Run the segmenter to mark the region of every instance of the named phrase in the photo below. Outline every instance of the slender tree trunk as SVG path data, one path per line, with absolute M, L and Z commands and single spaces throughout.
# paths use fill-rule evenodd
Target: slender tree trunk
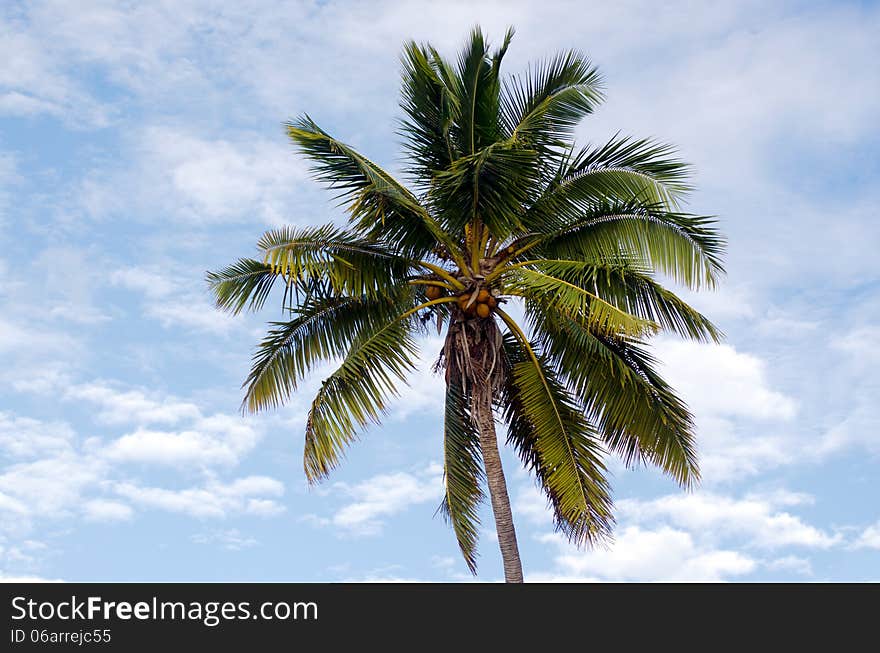
M 503 563 L 506 583 L 523 583 L 522 563 L 520 559 L 508 492 L 499 452 L 491 403 L 492 399 L 490 392 L 477 392 L 474 398 L 474 418 L 479 432 L 480 442 L 490 496 Z

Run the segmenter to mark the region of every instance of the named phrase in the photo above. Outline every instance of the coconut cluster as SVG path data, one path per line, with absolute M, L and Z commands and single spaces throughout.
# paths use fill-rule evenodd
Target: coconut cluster
M 461 311 L 468 317 L 488 318 L 492 311 L 497 307 L 498 303 L 497 299 L 486 288 L 481 289 L 470 290 L 458 295 L 456 301 Z M 445 295 L 445 291 L 440 286 L 428 286 L 425 291 L 426 297 L 430 300 L 435 300 Z
M 464 293 L 458 296 L 457 302 L 460 309 L 469 317 L 488 318 L 492 311 L 497 305 L 497 300 L 488 290 L 484 289 Z

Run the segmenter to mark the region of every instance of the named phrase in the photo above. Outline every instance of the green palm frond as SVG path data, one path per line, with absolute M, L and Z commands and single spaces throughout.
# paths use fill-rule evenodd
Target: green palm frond
M 275 271 L 271 265 L 251 259 L 239 259 L 237 262 L 216 272 L 208 272 L 206 278 L 217 307 L 235 314 L 240 313 L 245 307 L 254 312 L 262 308 L 280 274 Z
M 479 438 L 469 410 L 469 402 L 460 384 L 454 379 L 447 383 L 444 425 L 444 467 L 445 495 L 440 509 L 453 528 L 460 549 L 470 571 L 476 574 L 476 561 L 480 522 L 479 507 L 483 499 L 483 488 L 484 476 Z
M 497 142 L 473 154 L 460 157 L 446 169 L 435 174 L 431 197 L 434 204 L 442 208 L 444 219 L 441 225 L 450 233 L 460 238 L 466 224 L 479 220 L 484 224 L 500 239 L 522 229 L 519 219 L 524 205 L 537 180 L 536 151 L 523 148 L 513 141 L 507 140 Z
M 530 343 L 521 335 L 507 334 L 503 342 L 508 374 L 501 407 L 508 430 L 508 441 L 514 446 L 524 463 L 535 475 L 551 504 L 558 528 L 577 544 L 590 543 L 608 538 L 613 524 L 612 504 L 603 461 L 603 450 L 596 432 L 565 388 L 547 359 L 534 353 Z
M 677 158 L 676 150 L 673 146 L 650 139 L 637 139 L 617 134 L 604 145 L 597 147 L 585 147 L 571 157 L 557 182 L 550 187 L 548 195 L 555 201 L 589 202 L 598 199 L 615 198 L 620 201 L 639 199 L 648 203 L 658 203 L 671 210 L 692 188 L 689 182 L 691 167 Z
M 634 337 L 642 337 L 655 333 L 659 326 L 651 320 L 641 318 L 616 306 L 597 294 L 565 280 L 535 269 L 520 267 L 513 267 L 499 277 L 499 283 L 503 293 L 528 299 L 539 300 L 551 310 L 556 310 L 589 328 L 598 332 L 610 335 L 624 334 Z
M 724 336 L 709 319 L 651 278 L 646 270 L 640 270 L 625 261 L 614 263 L 599 263 L 576 261 L 538 260 L 531 264 L 533 268 L 583 289 L 594 293 L 619 309 L 644 320 L 658 324 L 663 330 L 701 342 L 720 342 Z
M 435 171 L 445 169 L 460 154 L 453 131 L 460 115 L 460 90 L 457 77 L 438 53 L 428 46 L 421 46 L 411 41 L 404 45 L 401 106 L 406 116 L 400 125 L 411 164 L 411 171 L 417 183 L 427 187 Z
M 307 478 L 313 483 L 327 476 L 337 465 L 344 450 L 356 437 L 359 431 L 370 423 L 378 423 L 386 408 L 388 398 L 397 394 L 396 384 L 405 379 L 406 375 L 414 369 L 419 354 L 411 323 L 398 317 L 378 330 L 360 332 L 338 369 L 325 380 L 312 403 L 307 419 L 305 439 L 304 465 Z
M 498 75 L 500 64 L 513 33 L 509 30 L 502 46 L 491 58 L 488 53 L 488 44 L 479 28 L 474 28 L 460 55 L 458 63 L 458 88 L 460 93 L 459 102 L 460 109 L 458 130 L 459 134 L 459 150 L 465 154 L 474 155 L 482 149 L 496 142 L 501 137 L 500 126 L 498 118 L 500 85 Z
M 725 248 L 725 240 L 717 233 L 714 217 L 671 212 L 653 204 L 637 202 L 622 203 L 604 202 L 587 211 L 578 211 L 561 224 L 548 224 L 542 235 L 534 237 L 538 244 L 529 253 L 529 258 L 539 255 L 549 259 L 600 260 L 623 256 L 646 262 L 652 269 L 689 288 L 714 287 L 724 272 L 721 258 Z
M 293 282 L 321 279 L 328 281 L 336 293 L 342 295 L 356 295 L 367 294 L 372 296 L 386 294 L 405 277 L 412 266 L 407 259 L 370 239 L 330 225 L 316 227 L 283 227 L 266 232 L 257 244 L 264 257 L 264 263 Z
M 440 242 L 448 245 L 442 232 L 415 197 L 389 173 L 345 144 L 331 137 L 307 116 L 287 124 L 287 133 L 305 155 L 311 159 L 316 177 L 338 191 L 341 199 L 346 202 L 352 224 L 363 234 L 378 242 L 393 243 L 396 248 L 417 257 L 429 251 Z
M 538 65 L 523 77 L 512 77 L 504 85 L 502 96 L 502 118 L 506 131 L 510 136 L 539 148 L 561 148 L 579 122 L 603 100 L 601 77 L 597 69 L 581 54 L 575 51 L 568 51 L 560 54 Z
M 654 368 L 655 362 L 639 342 L 592 333 L 576 322 L 534 303 L 527 305 L 529 321 L 543 351 L 554 367 L 562 373 L 572 391 L 582 404 L 587 415 L 598 427 L 606 444 L 629 465 L 639 462 L 648 462 L 657 466 L 687 488 L 699 481 L 699 473 L 693 419 L 686 406 Z
M 384 297 L 312 297 L 293 309 L 293 319 L 285 322 L 271 322 L 269 330 L 254 354 L 251 371 L 244 384 L 245 392 L 243 407 L 252 412 L 268 408 L 274 408 L 283 403 L 317 364 L 343 356 L 362 333 L 372 333 L 386 325 L 413 305 L 413 294 L 400 294 L 392 300 Z

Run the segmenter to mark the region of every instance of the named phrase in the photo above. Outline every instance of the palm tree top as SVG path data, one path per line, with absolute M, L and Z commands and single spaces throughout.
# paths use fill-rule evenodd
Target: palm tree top
M 340 365 L 319 388 L 307 420 L 304 463 L 307 479 L 318 482 L 335 467 L 356 435 L 370 423 L 378 423 L 418 357 L 418 336 L 434 328 L 447 336 L 437 365 L 446 380 L 444 431 L 445 495 L 443 505 L 470 569 L 475 570 L 480 505 L 487 483 L 499 532 L 510 511 L 493 432 L 495 416 L 505 425 L 508 439 L 546 494 L 559 528 L 575 542 L 591 542 L 609 535 L 614 519 L 603 457 L 615 452 L 628 464 L 653 463 L 687 488 L 699 480 L 692 415 L 657 371 L 647 341 L 662 331 L 701 341 L 719 341 L 720 330 L 661 283 L 666 280 L 690 289 L 712 288 L 721 277 L 724 242 L 712 217 L 686 213 L 680 208 L 690 189 L 690 170 L 667 144 L 617 134 L 601 146 L 575 146 L 574 128 L 604 100 L 598 69 L 577 50 L 562 52 L 517 75 L 502 76 L 502 62 L 513 36 L 512 28 L 494 51 L 475 28 L 456 61 L 445 58 L 430 44 L 406 43 L 402 57 L 401 133 L 407 168 L 402 182 L 350 146 L 335 139 L 306 114 L 286 124 L 287 135 L 311 164 L 314 177 L 335 192 L 347 212 L 346 225 L 271 229 L 258 242 L 260 258 L 246 258 L 207 276 L 218 307 L 233 312 L 261 309 L 277 284 L 287 319 L 273 323 L 257 349 L 245 385 L 244 409 L 253 411 L 280 406 L 319 363 L 335 359 Z M 517 321 L 506 305 L 518 304 L 524 317 Z

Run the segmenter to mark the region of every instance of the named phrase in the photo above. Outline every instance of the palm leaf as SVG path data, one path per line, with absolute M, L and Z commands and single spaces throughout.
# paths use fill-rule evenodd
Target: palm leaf
M 564 138 L 570 137 L 576 125 L 602 101 L 601 78 L 596 68 L 582 55 L 574 50 L 559 54 L 538 65 L 523 77 L 512 77 L 505 83 L 502 95 L 502 117 L 507 133 L 514 138 L 541 148 L 562 147 Z
M 413 41 L 404 45 L 401 107 L 407 116 L 400 124 L 411 166 L 411 173 L 419 184 L 425 187 L 429 184 L 435 172 L 446 168 L 460 155 L 453 133 L 454 126 L 460 114 L 460 91 L 457 78 L 440 56 L 428 46 L 420 46 Z
M 414 196 L 389 173 L 348 146 L 330 136 L 307 116 L 287 124 L 288 135 L 313 162 L 313 171 L 317 178 L 339 192 L 339 197 L 345 201 L 353 224 L 361 233 L 376 241 L 391 243 L 401 252 L 405 251 L 413 257 L 419 257 L 430 251 L 439 242 L 450 246 L 443 233 Z
M 701 342 L 720 342 L 724 336 L 710 320 L 650 277 L 647 271 L 637 269 L 627 261 L 600 263 L 558 260 L 536 260 L 532 267 L 551 276 L 572 284 L 587 291 L 591 290 L 614 306 L 629 314 L 658 325 L 664 330 Z
M 459 383 L 453 379 L 447 382 L 444 427 L 444 468 L 445 494 L 441 509 L 444 515 L 453 527 L 459 547 L 470 571 L 476 574 L 476 560 L 480 521 L 478 509 L 483 499 L 483 488 L 484 476 L 481 451 L 478 435 L 468 407 L 468 400 Z
M 386 408 L 388 398 L 397 394 L 396 383 L 403 380 L 408 372 L 413 371 L 418 352 L 411 323 L 397 319 L 373 332 L 367 330 L 361 331 L 338 369 L 325 380 L 312 403 L 306 424 L 304 466 L 308 481 L 313 483 L 327 476 L 337 465 L 345 449 L 368 423 L 378 423 Z
M 611 450 L 620 455 L 628 466 L 640 462 L 651 462 L 685 486 L 694 485 L 700 478 L 696 449 L 693 418 L 685 405 L 654 368 L 654 361 L 639 342 L 596 334 L 574 321 L 533 302 L 526 307 L 529 321 L 544 353 L 554 367 L 558 369 Z
M 632 202 L 623 204 L 603 203 L 585 211 L 578 209 L 570 216 L 560 215 L 556 222 L 545 223 L 542 235 L 534 237 L 536 244 L 529 256 L 539 255 L 549 259 L 562 259 L 595 261 L 622 256 L 645 262 L 654 270 L 692 289 L 715 285 L 724 271 L 721 259 L 726 243 L 718 233 L 713 217 L 670 212 L 653 204 Z
M 264 255 L 264 264 L 293 281 L 298 282 L 324 278 L 338 295 L 384 295 L 404 278 L 412 266 L 409 260 L 370 239 L 329 225 L 305 228 L 283 227 L 266 232 L 257 245 Z
M 265 263 L 251 259 L 239 259 L 237 262 L 216 272 L 208 272 L 206 276 L 209 287 L 218 308 L 236 314 L 240 313 L 245 307 L 254 312 L 262 308 L 280 274 L 271 266 Z
M 395 299 L 358 297 L 312 297 L 292 310 L 294 318 L 285 322 L 270 322 L 270 328 L 254 354 L 251 370 L 244 384 L 245 392 L 243 407 L 252 412 L 268 408 L 274 408 L 283 403 L 318 363 L 343 356 L 363 333 L 375 332 L 397 317 L 413 304 L 412 296 L 399 294 Z
M 602 460 L 603 451 L 595 432 L 566 390 L 545 358 L 535 354 L 529 342 L 522 337 L 506 334 L 504 348 L 508 371 L 502 406 L 508 430 L 508 440 L 515 448 L 523 461 L 535 475 L 552 506 L 557 527 L 577 544 L 599 541 L 609 536 L 613 522 L 611 497 Z
M 559 180 L 550 189 L 550 199 L 580 202 L 599 198 L 614 199 L 625 202 L 635 199 L 661 204 L 671 210 L 692 188 L 689 183 L 690 167 L 676 157 L 676 151 L 673 146 L 650 139 L 637 139 L 617 134 L 601 147 L 586 147 L 570 158 Z
M 604 299 L 594 292 L 589 291 L 565 280 L 535 269 L 516 267 L 508 270 L 498 278 L 502 293 L 530 299 L 539 299 L 551 310 L 557 310 L 591 329 L 605 334 L 614 335 L 623 334 L 635 337 L 640 337 L 657 332 L 658 326 L 653 322 L 633 315 Z

